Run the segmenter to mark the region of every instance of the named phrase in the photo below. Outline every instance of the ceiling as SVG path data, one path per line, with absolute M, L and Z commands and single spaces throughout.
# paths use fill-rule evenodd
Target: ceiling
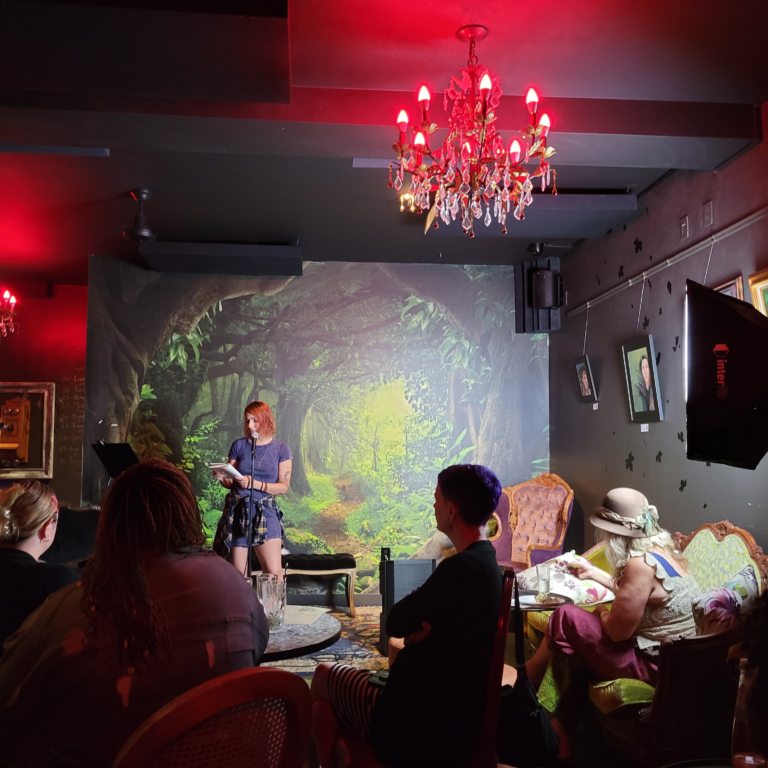
M 88 254 L 107 253 L 140 261 L 135 244 L 120 238 L 137 209 L 127 190 L 144 186 L 155 192 L 145 211 L 160 240 L 301 244 L 307 260 L 376 260 L 396 262 L 511 263 L 526 257 L 532 241 L 564 246 L 623 224 L 636 213 L 638 196 L 674 168 L 715 171 L 763 138 L 757 106 L 768 98 L 768 58 L 763 54 L 768 5 L 764 0 L 737 0 L 728 10 L 711 0 L 564 0 L 550 5 L 423 0 L 417 4 L 400 0 L 114 0 L 78 4 L 0 1 L 0 278 L 86 284 Z M 527 122 L 522 95 L 530 84 L 539 89 L 542 109 L 552 115 L 558 197 L 539 195 L 505 238 L 494 226 L 469 241 L 455 225 L 423 233 L 423 217 L 400 212 L 397 197 L 387 186 L 386 162 L 398 133 L 393 120 L 402 106 L 415 113 L 417 87 L 425 82 L 435 94 L 430 117 L 444 127 L 441 91 L 466 63 L 467 49 L 454 38 L 456 29 L 470 23 L 485 24 L 491 33 L 477 48 L 479 59 L 498 75 L 505 93 L 497 125 L 508 138 Z

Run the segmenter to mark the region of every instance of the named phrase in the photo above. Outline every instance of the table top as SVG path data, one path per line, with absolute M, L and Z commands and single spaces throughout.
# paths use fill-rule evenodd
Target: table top
M 269 641 L 261 662 L 271 662 L 294 658 L 311 654 L 324 649 L 337 642 L 341 636 L 341 623 L 334 617 L 328 614 L 324 614 L 311 625 L 292 625 L 286 624 L 282 630 L 270 633 Z
M 574 603 L 573 599 L 563 596 L 557 595 L 558 600 L 563 602 L 544 604 L 525 604 L 521 598 L 528 596 L 534 596 L 539 593 L 535 590 L 524 590 L 520 589 L 519 593 L 521 600 L 520 608 L 522 612 L 531 612 L 552 611 L 563 605 L 569 605 Z M 514 611 L 514 596 L 513 594 L 512 605 L 512 611 Z

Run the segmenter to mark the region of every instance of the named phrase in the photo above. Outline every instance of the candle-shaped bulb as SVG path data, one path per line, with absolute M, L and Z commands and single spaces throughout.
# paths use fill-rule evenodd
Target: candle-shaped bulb
M 422 110 L 427 110 L 431 99 L 431 95 L 428 89 L 425 85 L 422 85 L 419 91 L 418 96 L 418 100 Z
M 400 131 L 404 133 L 407 129 L 408 123 L 408 116 L 405 110 L 401 110 L 397 118 L 397 123 Z
M 527 92 L 525 100 L 527 108 L 528 108 L 529 114 L 533 115 L 536 111 L 538 104 L 539 98 L 537 93 L 535 89 L 531 87 Z
M 10 300 L 10 304 L 13 306 L 11 307 L 15 306 L 16 302 L 17 301 L 15 296 L 13 295 L 11 295 Z
M 481 79 L 479 86 L 479 89 L 483 98 L 487 99 L 492 89 L 492 83 L 488 73 L 485 73 Z
M 541 116 L 539 120 L 539 124 L 542 129 L 542 136 L 545 137 L 548 135 L 551 126 L 551 122 L 549 117 L 546 113 Z
M 9 290 L 6 290 L 3 295 L 3 299 L 7 302 L 10 298 L 10 294 L 11 295 Z
M 520 144 L 517 139 L 513 139 L 509 146 L 509 150 L 510 160 L 513 164 L 517 164 L 519 161 L 521 153 L 521 148 Z
M 426 141 L 423 133 L 419 131 L 416 135 L 414 139 L 414 145 L 420 147 L 426 146 Z

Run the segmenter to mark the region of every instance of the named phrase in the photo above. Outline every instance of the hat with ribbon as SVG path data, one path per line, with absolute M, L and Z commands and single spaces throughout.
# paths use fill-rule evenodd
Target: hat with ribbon
M 658 522 L 659 517 L 656 507 L 649 504 L 647 498 L 638 491 L 628 488 L 619 488 L 609 491 L 603 501 L 602 506 L 598 507 L 595 515 L 590 517 L 590 521 L 595 527 L 630 538 L 638 538 L 649 537 L 659 533 L 660 529 Z

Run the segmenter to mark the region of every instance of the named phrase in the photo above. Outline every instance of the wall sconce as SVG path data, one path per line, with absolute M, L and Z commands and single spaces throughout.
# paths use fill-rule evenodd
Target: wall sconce
M 0 336 L 5 337 L 9 333 L 13 333 L 16 329 L 14 321 L 15 317 L 17 300 L 15 296 L 11 294 L 9 290 L 4 290 L 0 304 Z

